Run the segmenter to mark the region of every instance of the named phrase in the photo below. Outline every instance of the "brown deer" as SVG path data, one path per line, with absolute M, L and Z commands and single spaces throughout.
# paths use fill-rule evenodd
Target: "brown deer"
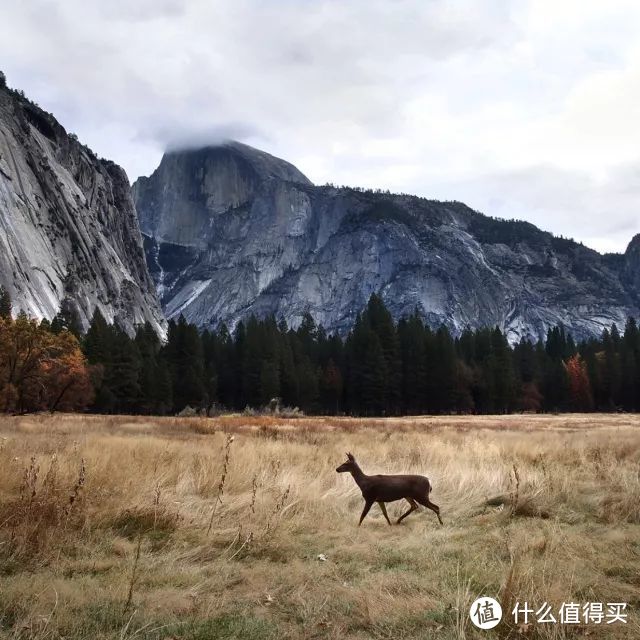
M 441 525 L 443 524 L 440 515 L 440 508 L 430 501 L 431 484 L 426 477 L 418 475 L 365 475 L 351 453 L 347 453 L 347 461 L 335 469 L 339 473 L 350 472 L 360 489 L 365 500 L 365 505 L 359 521 L 358 527 L 368 513 L 374 502 L 378 503 L 387 522 L 391 525 L 386 509 L 385 503 L 406 499 L 410 506 L 409 510 L 400 516 L 397 521 L 397 525 L 419 507 L 418 503 L 432 510 L 436 514 Z

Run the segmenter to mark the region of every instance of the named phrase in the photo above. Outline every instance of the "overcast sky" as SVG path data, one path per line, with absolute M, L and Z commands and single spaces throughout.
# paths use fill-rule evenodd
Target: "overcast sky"
M 315 182 L 386 188 L 441 199 L 457 199 L 489 215 L 525 219 L 555 233 L 573 237 L 601 251 L 622 250 L 640 227 L 640 2 L 619 0 L 385 0 L 30 0 L 3 3 L 0 25 L 0 64 L 11 86 L 22 89 L 98 153 L 124 166 L 131 180 L 153 171 L 167 147 L 208 144 L 226 138 L 237 139 L 289 160 Z

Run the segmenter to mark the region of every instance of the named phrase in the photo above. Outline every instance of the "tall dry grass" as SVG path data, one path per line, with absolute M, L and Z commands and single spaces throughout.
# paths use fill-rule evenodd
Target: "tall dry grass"
M 373 420 L 249 417 L 173 419 L 69 416 L 5 418 L 0 424 L 0 633 L 9 638 L 281 638 L 336 638 L 615 637 L 640 638 L 636 608 L 640 603 L 640 423 L 633 416 L 515 416 L 476 418 L 424 418 Z M 509 611 L 516 602 L 627 601 L 632 609 L 629 625 L 585 628 L 500 626 L 492 633 L 471 628 L 467 613 L 471 601 L 481 594 L 497 596 Z M 356 525 L 363 501 L 352 479 L 334 472 L 347 450 L 354 452 L 366 473 L 423 473 L 429 476 L 446 526 L 440 527 L 432 513 L 421 509 L 395 528 L 388 526 L 375 506 L 360 529 Z M 397 517 L 406 507 L 394 503 L 388 513 Z

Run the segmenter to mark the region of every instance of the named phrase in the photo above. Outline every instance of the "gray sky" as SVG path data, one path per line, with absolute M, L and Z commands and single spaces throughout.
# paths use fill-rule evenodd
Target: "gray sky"
M 623 250 L 640 225 L 640 4 L 635 0 L 262 0 L 30 0 L 3 3 L 0 25 L 0 64 L 11 86 L 22 89 L 97 152 L 123 165 L 131 180 L 154 171 L 165 148 L 235 138 L 289 160 L 315 182 L 380 187 L 442 199 L 458 199 L 489 215 L 526 219 L 549 231 L 578 239 L 599 250 Z

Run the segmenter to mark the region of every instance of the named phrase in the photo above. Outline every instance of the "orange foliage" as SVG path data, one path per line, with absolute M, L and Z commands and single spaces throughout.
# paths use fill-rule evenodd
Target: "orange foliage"
M 576 354 L 569 359 L 565 365 L 567 371 L 569 382 L 570 396 L 573 410 L 578 411 L 591 411 L 594 407 L 592 392 L 586 366 L 580 355 Z
M 44 410 L 83 410 L 93 399 L 93 390 L 86 362 L 76 338 L 66 330 L 56 334 L 23 315 L 14 320 L 0 317 L 0 412 L 22 412 Z

